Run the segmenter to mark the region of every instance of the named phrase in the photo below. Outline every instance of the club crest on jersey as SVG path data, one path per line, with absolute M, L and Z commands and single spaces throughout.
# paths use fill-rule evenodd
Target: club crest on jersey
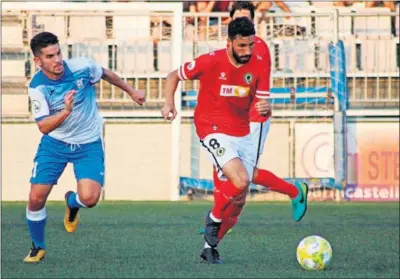
M 221 85 L 220 94 L 220 96 L 229 97 L 239 97 L 239 98 L 243 97 L 247 97 L 249 94 L 250 88 L 246 87 L 230 85 Z
M 78 89 L 82 89 L 84 86 L 82 77 L 80 80 L 79 78 L 76 82 L 76 85 Z
M 253 75 L 250 73 L 246 73 L 244 76 L 244 81 L 248 84 L 250 84 L 253 80 Z
M 192 70 L 195 68 L 195 61 L 192 61 L 187 67 L 187 69 L 191 71 Z
M 219 157 L 223 156 L 225 153 L 225 148 L 223 147 L 219 147 L 216 151 L 216 155 Z

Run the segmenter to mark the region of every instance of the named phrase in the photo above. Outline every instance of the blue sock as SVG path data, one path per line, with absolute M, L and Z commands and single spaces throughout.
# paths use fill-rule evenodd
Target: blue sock
M 47 216 L 46 208 L 44 206 L 44 208 L 38 211 L 31 211 L 27 209 L 26 212 L 26 218 L 31 238 L 36 247 L 40 247 L 45 250 L 45 228 Z
M 69 195 L 67 203 L 69 208 L 79 208 L 86 207 L 80 200 L 78 194 L 74 192 L 74 193 Z

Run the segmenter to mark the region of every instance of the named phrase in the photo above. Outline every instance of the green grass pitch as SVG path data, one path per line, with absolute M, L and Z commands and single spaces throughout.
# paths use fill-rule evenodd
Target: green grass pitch
M 200 263 L 198 257 L 203 240 L 198 231 L 202 226 L 204 216 L 212 204 L 205 202 L 181 203 L 159 203 L 103 202 L 95 208 L 81 210 L 81 224 L 75 234 L 68 234 L 63 227 L 64 203 L 48 203 L 47 238 L 46 258 L 39 264 L 28 265 L 23 263 L 23 259 L 28 252 L 30 245 L 25 218 L 25 203 L 2 203 L 2 247 L 1 258 L 2 278 L 188 278 L 379 278 L 399 278 L 399 204 L 310 203 L 308 212 L 301 222 L 296 223 L 291 220 L 291 209 L 289 203 L 250 203 L 246 205 L 243 215 L 232 233 L 228 235 L 220 245 L 219 250 L 225 265 L 209 265 Z M 320 235 L 329 240 L 333 248 L 333 262 L 329 269 L 324 271 L 304 271 L 297 263 L 295 253 L 298 242 L 304 237 L 313 234 Z

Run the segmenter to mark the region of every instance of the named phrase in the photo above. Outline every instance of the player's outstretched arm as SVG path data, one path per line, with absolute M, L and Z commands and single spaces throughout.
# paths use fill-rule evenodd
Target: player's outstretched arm
M 73 98 L 76 93 L 76 91 L 75 90 L 71 90 L 65 95 L 64 100 L 65 107 L 63 110 L 58 113 L 54 115 L 48 116 L 37 122 L 40 131 L 44 134 L 48 134 L 61 125 L 70 114 L 73 108 Z
M 177 114 L 177 112 L 175 108 L 174 97 L 175 92 L 177 87 L 180 80 L 178 73 L 178 70 L 175 70 L 168 75 L 166 79 L 165 92 L 165 103 L 161 111 L 162 115 L 163 116 L 165 120 L 174 120 Z M 172 116 L 169 115 L 172 114 Z
M 142 105 L 146 102 L 144 91 L 140 90 L 136 90 L 126 83 L 115 73 L 109 70 L 105 69 L 103 69 L 103 73 L 102 78 L 111 84 L 116 86 L 123 90 L 124 91 L 131 97 L 133 101 L 140 105 Z

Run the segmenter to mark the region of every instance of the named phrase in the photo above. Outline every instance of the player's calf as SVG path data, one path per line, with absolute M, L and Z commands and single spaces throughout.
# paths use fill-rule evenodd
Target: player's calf
M 52 185 L 38 184 L 32 184 L 30 193 L 28 206 L 26 210 L 26 220 L 32 242 L 32 248 L 29 254 L 25 257 L 24 262 L 38 262 L 44 257 L 45 241 L 45 229 L 47 217 L 47 211 L 45 205 L 47 198 L 52 189 Z
M 308 185 L 305 183 L 301 183 L 297 182 L 295 185 L 288 183 L 267 170 L 259 169 L 255 168 L 253 178 L 253 182 L 256 184 L 262 185 L 268 188 L 272 191 L 275 191 L 287 195 L 292 199 L 293 219 L 296 221 L 300 221 L 306 213 L 307 209 L 307 205 Z
M 222 223 L 219 231 L 218 236 L 219 241 L 221 241 L 225 235 L 227 233 L 234 227 L 237 222 L 246 202 L 246 192 L 243 192 L 241 195 L 232 200 L 232 202 L 225 209 L 222 214 Z

